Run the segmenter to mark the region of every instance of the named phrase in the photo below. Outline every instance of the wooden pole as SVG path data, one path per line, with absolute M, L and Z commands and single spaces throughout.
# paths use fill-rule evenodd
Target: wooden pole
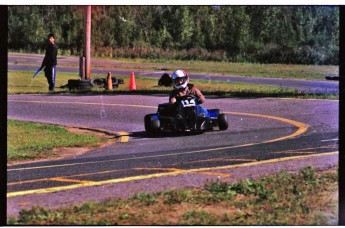
M 85 75 L 84 77 L 85 73 L 84 65 L 85 63 L 85 57 L 81 56 L 79 59 L 79 75 L 80 79 L 85 79 Z
M 85 9 L 85 15 L 84 19 L 85 25 L 84 30 L 85 32 L 84 37 L 85 45 L 84 43 L 84 48 L 85 54 L 84 52 L 85 60 L 85 73 L 84 75 L 85 79 L 90 80 L 90 60 L 91 38 L 91 6 L 86 6 Z
M 345 194 L 344 196 L 345 188 L 345 120 L 344 122 L 345 109 L 344 102 L 343 105 L 340 105 L 339 114 L 339 169 L 338 173 L 339 177 L 338 176 L 339 182 L 339 197 L 338 201 L 339 201 L 338 205 L 339 209 L 338 215 L 339 215 L 338 221 L 338 225 L 343 226 L 345 225 Z M 345 95 L 345 35 L 345 29 L 340 29 L 339 34 L 339 96 L 340 100 L 344 101 Z M 345 24 L 345 6 L 340 6 L 339 28 L 343 28 L 344 28 Z

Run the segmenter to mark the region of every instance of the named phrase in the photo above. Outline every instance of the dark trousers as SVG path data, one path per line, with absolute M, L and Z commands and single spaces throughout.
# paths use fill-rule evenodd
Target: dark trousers
M 56 78 L 56 66 L 46 66 L 44 70 L 45 72 L 45 76 L 47 79 L 49 86 L 49 91 L 54 91 Z

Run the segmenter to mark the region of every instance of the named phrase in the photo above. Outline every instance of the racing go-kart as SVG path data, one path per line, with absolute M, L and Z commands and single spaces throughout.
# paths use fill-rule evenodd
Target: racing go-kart
M 147 114 L 144 119 L 146 132 L 150 135 L 156 135 L 162 132 L 200 132 L 209 131 L 217 129 L 222 130 L 226 130 L 228 127 L 228 121 L 226 115 L 219 109 L 203 109 L 207 112 L 201 112 L 201 107 L 198 103 L 196 97 L 191 95 L 186 95 L 188 96 L 178 97 L 174 104 L 167 103 L 159 104 L 157 113 L 151 114 Z

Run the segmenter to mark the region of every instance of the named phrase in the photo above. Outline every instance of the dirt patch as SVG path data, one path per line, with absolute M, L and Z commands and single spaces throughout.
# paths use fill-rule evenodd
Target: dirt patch
M 74 157 L 81 155 L 86 153 L 92 149 L 96 148 L 94 147 L 63 147 L 61 148 L 57 148 L 52 151 L 57 154 L 58 154 L 58 158 L 55 159 L 60 159 Z M 109 135 L 105 133 L 101 132 L 84 129 L 68 127 L 65 127 L 69 132 L 77 134 L 86 134 L 93 135 L 106 138 L 108 139 L 105 143 L 100 143 L 98 147 L 103 147 L 112 144 L 116 142 L 113 135 Z

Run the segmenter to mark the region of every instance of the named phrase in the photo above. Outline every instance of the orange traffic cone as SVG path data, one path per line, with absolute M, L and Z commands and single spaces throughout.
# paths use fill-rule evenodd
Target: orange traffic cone
M 107 88 L 109 91 L 113 90 L 112 81 L 111 72 L 108 72 L 107 79 Z
M 134 73 L 135 72 L 131 72 L 130 76 L 129 89 L 130 90 L 136 90 L 136 85 Z

